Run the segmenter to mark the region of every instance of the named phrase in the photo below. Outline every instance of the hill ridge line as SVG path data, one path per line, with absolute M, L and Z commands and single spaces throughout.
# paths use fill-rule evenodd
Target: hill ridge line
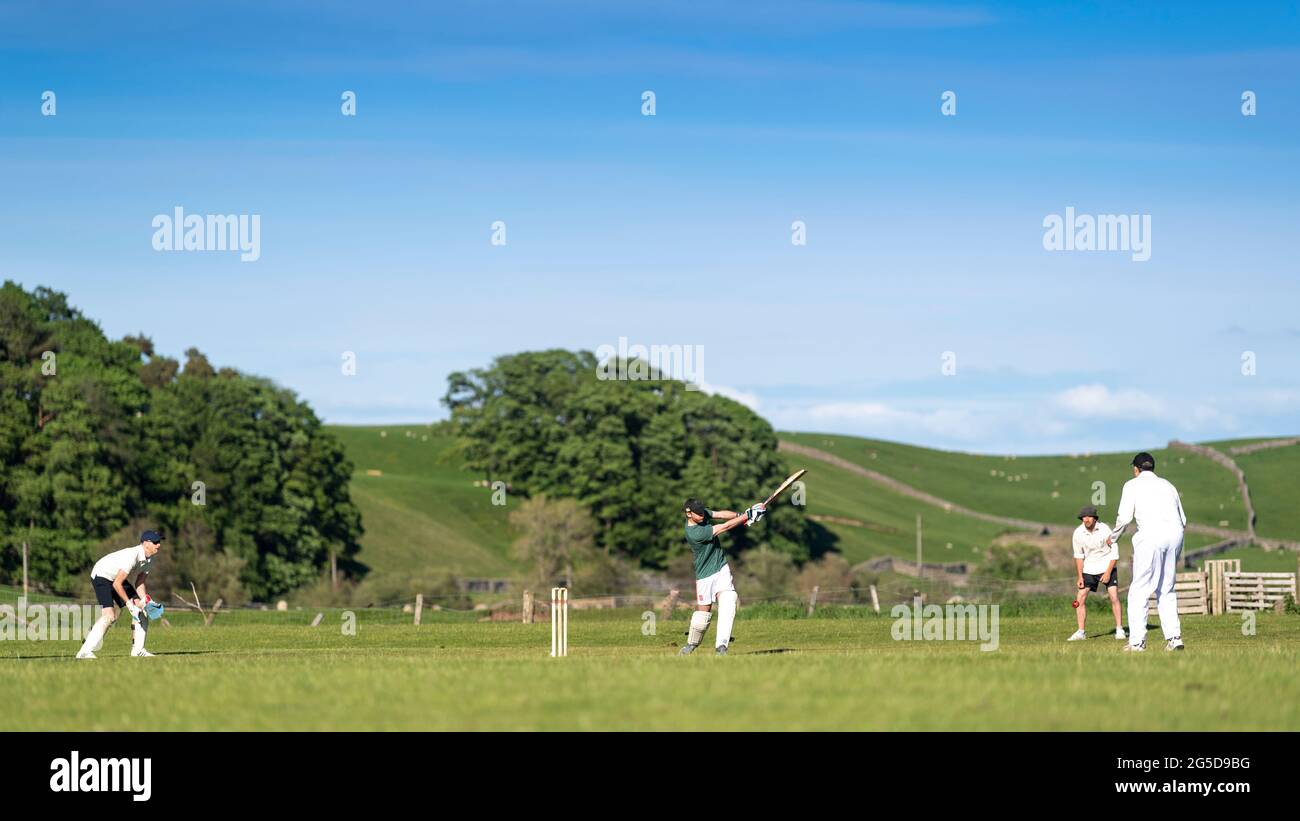
M 1232 472 L 1237 480 L 1239 492 L 1241 496 L 1245 510 L 1249 536 L 1252 540 L 1256 537 L 1255 528 L 1256 515 L 1250 497 L 1248 484 L 1243 470 L 1230 456 L 1209 445 L 1202 445 L 1184 442 L 1174 439 L 1167 444 L 1170 449 L 1183 449 L 1207 458 Z
M 1292 446 L 1300 444 L 1300 437 L 1292 437 L 1278 439 L 1268 440 L 1247 445 L 1236 446 L 1228 448 L 1227 451 L 1230 455 L 1244 455 L 1263 450 L 1279 448 Z
M 989 522 L 1029 530 L 1046 530 L 1050 533 L 1058 533 L 1067 529 L 1072 531 L 1074 526 L 1047 523 L 1001 516 L 974 510 L 941 498 L 883 474 L 824 451 L 785 440 L 778 439 L 778 451 L 799 455 L 827 463 L 877 483 L 899 493 L 943 509 L 947 512 L 955 512 Z M 1252 533 L 1189 523 L 1186 531 L 1215 535 L 1225 539 L 1254 539 Z

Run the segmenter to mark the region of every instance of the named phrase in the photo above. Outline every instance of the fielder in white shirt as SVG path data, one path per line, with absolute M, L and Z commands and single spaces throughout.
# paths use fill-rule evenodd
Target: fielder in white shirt
M 1110 600 L 1115 623 L 1115 639 L 1126 639 L 1123 627 L 1122 612 L 1118 594 L 1118 545 L 1108 542 L 1112 532 L 1108 526 L 1099 522 L 1097 509 L 1090 505 L 1082 508 L 1078 516 L 1082 523 L 1073 534 L 1073 554 L 1076 562 L 1078 592 L 1074 604 L 1076 611 L 1078 630 L 1070 636 L 1069 641 L 1086 640 L 1086 600 L 1089 592 L 1096 592 L 1099 585 L 1105 588 Z
M 1177 489 L 1171 483 L 1155 474 L 1155 459 L 1144 451 L 1133 458 L 1134 478 L 1124 484 L 1116 524 L 1108 543 L 1116 543 L 1128 525 L 1136 519 L 1138 529 L 1132 540 L 1132 580 L 1128 595 L 1129 643 L 1124 650 L 1139 652 L 1144 650 L 1148 601 L 1152 593 L 1156 595 L 1158 612 L 1167 650 L 1184 650 L 1174 590 L 1178 561 L 1182 548 L 1186 518 Z
M 152 657 L 144 647 L 148 623 L 144 610 L 149 602 L 145 582 L 155 556 L 160 549 L 162 537 L 157 531 L 147 530 L 142 533 L 139 545 L 110 553 L 100 559 L 92 569 L 91 578 L 97 600 L 102 608 L 101 616 L 92 627 L 76 657 L 80 659 L 95 659 L 94 652 L 100 650 L 105 633 L 117 619 L 119 606 L 127 608 L 132 618 L 132 647 L 130 655 L 136 657 Z

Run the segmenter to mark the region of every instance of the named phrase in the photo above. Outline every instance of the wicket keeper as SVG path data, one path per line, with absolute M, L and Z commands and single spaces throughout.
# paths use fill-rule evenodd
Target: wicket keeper
M 1078 591 L 1075 602 L 1078 629 L 1067 641 L 1086 640 L 1086 600 L 1089 592 L 1096 592 L 1099 585 L 1105 588 L 1110 600 L 1115 623 L 1115 639 L 1126 639 L 1122 618 L 1122 611 L 1118 595 L 1118 545 L 1110 541 L 1111 529 L 1098 520 L 1098 512 L 1094 506 L 1088 505 L 1080 510 L 1078 517 L 1082 523 L 1073 533 L 1073 553 L 1076 565 Z
M 110 553 L 100 559 L 92 569 L 91 578 L 97 600 L 102 609 L 100 617 L 91 629 L 75 658 L 82 659 L 95 659 L 94 652 L 101 649 L 104 635 L 117 619 L 119 606 L 127 608 L 132 618 L 132 647 L 129 655 L 136 657 L 153 657 L 144 647 L 148 622 L 144 607 L 149 603 L 145 582 L 153 561 L 160 548 L 163 538 L 156 530 L 146 530 L 141 535 L 141 544 Z
M 722 533 L 742 525 L 748 526 L 760 520 L 766 510 L 762 504 L 755 504 L 743 513 L 725 510 L 711 511 L 699 499 L 688 499 L 685 504 L 685 536 L 693 554 L 696 583 L 696 608 L 692 615 L 687 644 L 679 650 L 679 655 L 689 655 L 698 647 L 711 621 L 713 603 L 717 601 L 719 616 L 716 637 L 715 655 L 726 655 L 738 602 L 731 572 L 718 538 Z M 709 523 L 714 519 L 727 519 L 723 524 L 715 526 Z

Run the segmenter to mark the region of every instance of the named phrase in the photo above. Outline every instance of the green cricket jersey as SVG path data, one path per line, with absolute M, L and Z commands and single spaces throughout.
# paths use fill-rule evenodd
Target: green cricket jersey
M 726 557 L 714 532 L 713 526 L 709 523 L 694 525 L 687 523 L 685 527 L 685 536 L 693 554 L 695 575 L 697 580 L 709 577 L 720 571 L 726 563 Z M 712 517 L 711 509 L 708 514 Z

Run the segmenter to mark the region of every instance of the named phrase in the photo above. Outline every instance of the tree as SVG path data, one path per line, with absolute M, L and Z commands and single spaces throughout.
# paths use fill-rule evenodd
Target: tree
M 787 554 L 777 552 L 765 547 L 747 553 L 740 563 L 738 589 L 744 590 L 749 601 L 784 597 L 790 595 L 796 576 L 793 559 Z
M 1031 544 L 1016 543 L 1004 545 L 995 545 L 989 549 L 986 560 L 981 568 L 983 575 L 998 579 L 1009 580 L 1028 580 L 1040 578 L 1046 569 L 1046 563 L 1041 549 Z
M 544 494 L 525 501 L 509 515 L 510 522 L 522 533 L 513 548 L 515 556 L 532 567 L 531 582 L 540 588 L 554 585 L 557 581 L 567 588 L 573 586 L 575 564 L 594 551 L 595 523 L 586 509 L 574 499 L 549 500 Z
M 346 558 L 359 551 L 360 515 L 347 494 L 351 471 L 342 450 L 306 404 L 273 383 L 224 368 L 217 374 L 203 354 L 191 347 L 183 374 L 175 360 L 155 354 L 153 343 L 143 334 L 112 342 L 59 293 L 40 287 L 29 293 L 12 281 L 0 286 L 0 459 L 0 536 L 6 544 L 30 543 L 31 575 L 38 590 L 86 594 L 86 572 L 94 555 L 131 544 L 145 524 L 162 528 L 170 537 L 163 545 L 175 572 L 155 582 L 170 578 L 185 590 L 192 580 L 232 602 L 242 596 L 271 597 L 315 579 L 333 554 Z M 21 558 L 10 549 L 0 551 L 0 580 L 13 582 L 21 572 Z M 194 504 L 195 481 L 205 488 L 204 504 Z
M 489 368 L 451 374 L 444 401 L 451 413 L 446 427 L 460 439 L 459 447 L 468 467 L 489 481 L 505 480 L 518 495 L 577 499 L 598 522 L 594 541 L 609 556 L 625 556 L 643 564 L 662 568 L 672 556 L 687 549 L 682 536 L 682 504 L 687 497 L 699 497 L 718 508 L 738 509 L 760 500 L 786 476 L 786 467 L 777 456 L 777 439 L 772 427 L 749 409 L 724 397 L 709 395 L 671 379 L 599 380 L 593 353 L 551 350 L 498 357 Z M 780 505 L 756 528 L 734 531 L 728 544 L 739 551 L 762 544 L 800 561 L 810 556 L 809 545 L 827 545 L 830 540 L 794 506 Z

